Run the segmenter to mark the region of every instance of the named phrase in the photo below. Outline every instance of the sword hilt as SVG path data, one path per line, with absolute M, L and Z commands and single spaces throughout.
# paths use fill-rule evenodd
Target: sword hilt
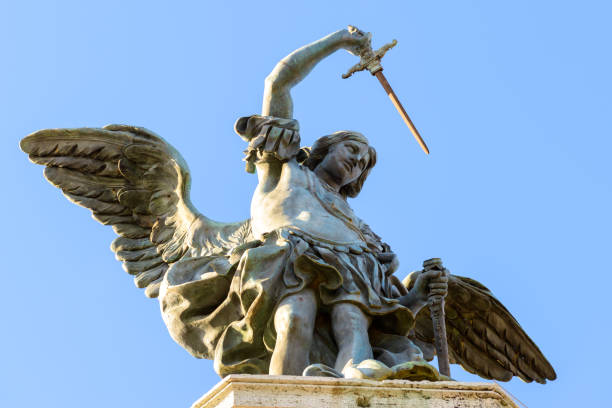
M 359 54 L 360 58 L 360 62 L 349 69 L 346 73 L 342 75 L 342 78 L 347 79 L 355 73 L 366 69 L 373 75 L 380 71 L 383 69 L 380 63 L 381 59 L 385 55 L 387 51 L 394 47 L 397 43 L 395 39 L 390 43 L 384 45 L 376 51 L 372 50 L 370 33 L 368 33 L 368 37 L 366 44 L 361 49 Z M 354 31 L 359 30 L 355 27 L 349 25 L 349 31 L 353 30 Z

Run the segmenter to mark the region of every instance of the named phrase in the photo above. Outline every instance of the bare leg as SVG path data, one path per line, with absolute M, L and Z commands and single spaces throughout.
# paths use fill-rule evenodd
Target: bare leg
M 312 343 L 317 306 L 316 297 L 312 289 L 307 289 L 299 293 L 289 296 L 283 300 L 277 309 L 274 318 L 275 329 L 277 334 L 276 343 L 270 364 L 269 375 L 301 375 L 303 371 L 309 364 L 309 351 Z
M 334 306 L 331 313 L 333 333 L 339 350 L 335 365 L 336 370 L 341 371 L 352 358 L 352 364 L 357 364 L 364 360 L 373 358 L 372 348 L 369 342 L 368 331 L 370 320 L 360 308 L 355 305 L 348 303 L 339 303 Z

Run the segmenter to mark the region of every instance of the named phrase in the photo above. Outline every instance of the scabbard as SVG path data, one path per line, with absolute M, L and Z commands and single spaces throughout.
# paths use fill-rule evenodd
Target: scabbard
M 434 332 L 436 353 L 438 361 L 439 372 L 444 375 L 450 377 L 450 368 L 446 330 L 444 305 L 445 303 L 444 297 L 438 296 L 431 296 L 429 305 Z
M 445 299 L 443 296 L 430 294 L 428 298 L 429 302 L 429 306 L 433 327 L 435 345 L 439 368 L 439 372 L 445 376 L 450 377 L 450 368 L 446 330 L 445 319 Z M 439 269 L 443 268 L 441 259 L 437 258 L 433 258 L 423 262 L 424 270 Z

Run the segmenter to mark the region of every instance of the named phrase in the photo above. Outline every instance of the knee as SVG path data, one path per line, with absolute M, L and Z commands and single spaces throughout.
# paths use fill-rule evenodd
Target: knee
M 302 312 L 293 312 L 288 314 L 286 322 L 286 330 L 290 335 L 295 336 L 301 337 L 310 336 L 314 329 L 314 316 L 312 316 Z
M 279 306 L 275 315 L 274 323 L 278 336 L 305 337 L 311 337 L 314 330 L 314 324 L 316 312 L 316 308 L 310 303 L 308 298 L 300 298 L 298 294 L 294 302 L 288 302 Z

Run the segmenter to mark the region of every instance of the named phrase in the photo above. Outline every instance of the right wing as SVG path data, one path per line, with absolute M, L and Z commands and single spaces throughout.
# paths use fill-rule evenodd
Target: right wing
M 145 293 L 148 297 L 158 297 L 160 284 L 169 266 L 185 256 L 225 255 L 232 249 L 250 240 L 250 220 L 234 223 L 218 223 L 202 215 L 194 208 L 189 199 L 190 177 L 187 165 L 179 153 L 159 136 L 143 128 L 121 125 L 110 125 L 103 128 L 48 129 L 35 132 L 22 140 L 20 146 L 34 163 L 45 165 L 44 175 L 50 183 L 59 188 L 69 200 L 92 211 L 93 218 L 105 225 L 111 225 L 119 237 L 113 241 L 111 247 L 127 272 L 134 276 L 136 287 L 146 288 Z

